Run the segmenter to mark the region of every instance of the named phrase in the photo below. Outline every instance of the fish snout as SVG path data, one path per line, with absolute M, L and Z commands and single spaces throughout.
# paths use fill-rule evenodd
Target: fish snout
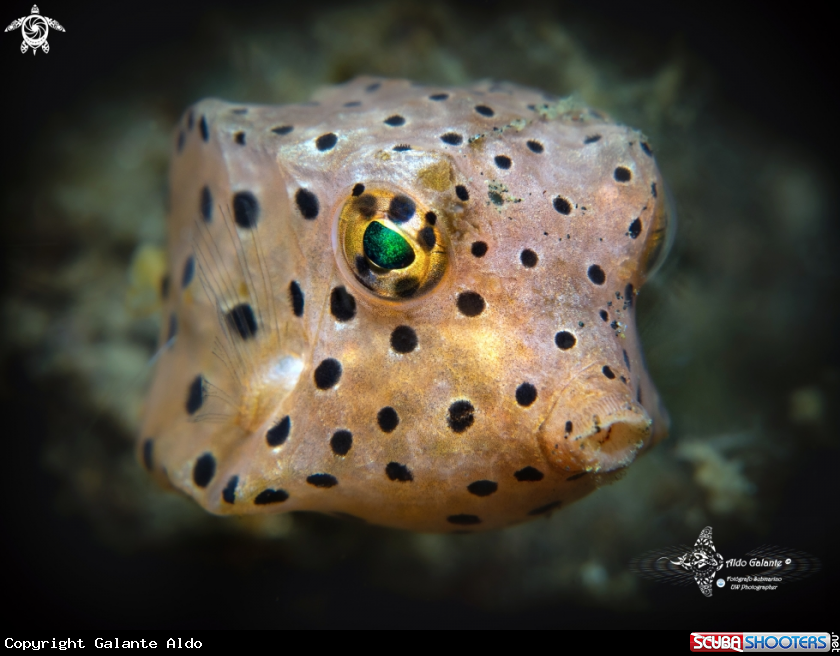
M 631 390 L 608 389 L 600 380 L 579 379 L 563 390 L 560 398 L 537 434 L 540 445 L 548 461 L 553 467 L 571 474 L 616 472 L 631 464 L 639 453 L 667 432 L 667 418 L 651 417 L 647 409 L 635 399 Z

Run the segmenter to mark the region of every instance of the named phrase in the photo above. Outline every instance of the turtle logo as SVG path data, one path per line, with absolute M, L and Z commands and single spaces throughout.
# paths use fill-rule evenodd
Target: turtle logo
M 38 48 L 42 48 L 45 53 L 49 53 L 49 45 L 47 41 L 47 36 L 50 28 L 63 32 L 66 30 L 55 20 L 41 15 L 37 5 L 33 5 L 30 15 L 15 20 L 5 29 L 5 33 L 20 27 L 22 32 L 23 40 L 21 47 L 21 52 L 26 53 L 29 48 L 32 48 L 33 55 L 37 52 Z
M 692 573 L 702 593 L 707 597 L 712 597 L 712 585 L 715 575 L 724 567 L 724 560 L 722 555 L 717 553 L 712 542 L 712 527 L 705 527 L 698 538 L 693 549 L 674 561 L 667 558 L 671 564 L 679 566 Z

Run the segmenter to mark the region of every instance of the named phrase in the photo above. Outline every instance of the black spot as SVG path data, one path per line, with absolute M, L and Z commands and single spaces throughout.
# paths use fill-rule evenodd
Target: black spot
M 365 257 L 361 255 L 356 255 L 355 262 L 358 272 L 363 276 L 370 272 L 370 267 Z
M 174 312 L 170 314 L 169 322 L 168 335 L 166 341 L 167 343 L 174 338 L 177 332 L 177 317 Z
M 170 275 L 165 275 L 161 280 L 161 288 L 160 290 L 162 299 L 165 300 L 169 297 L 170 283 Z
M 186 288 L 190 283 L 194 277 L 195 269 L 195 263 L 194 259 L 192 255 L 190 255 L 185 262 L 182 274 L 182 288 Z
M 497 155 L 494 159 L 496 166 L 501 169 L 510 169 L 512 162 L 509 156 L 501 155 Z
M 436 234 L 433 228 L 428 226 L 421 229 L 419 233 L 420 240 L 421 240 L 427 249 L 432 249 L 436 244 Z
M 573 429 L 573 423 L 570 421 L 566 421 L 565 426 L 565 434 L 567 435 L 571 434 L 571 433 Z
M 207 142 L 209 139 L 209 132 L 208 125 L 206 119 L 204 115 L 202 115 L 199 122 L 200 131 L 203 141 Z
M 539 154 L 544 151 L 544 146 L 539 142 L 532 140 L 526 142 L 527 147 L 533 152 Z
M 276 447 L 285 443 L 290 433 L 291 423 L 290 416 L 287 415 L 266 432 L 266 442 L 271 447 Z
M 640 145 L 642 149 L 645 154 L 652 157 L 653 153 L 651 147 L 646 142 L 642 141 Z
M 374 92 L 378 90 L 381 86 L 381 82 L 376 82 L 369 84 L 365 89 L 366 92 Z
M 330 309 L 332 314 L 336 320 L 343 322 L 349 321 L 353 319 L 356 313 L 356 302 L 354 297 L 348 293 L 344 286 L 340 286 L 332 289 L 330 300 Z
M 477 241 L 472 243 L 471 248 L 471 253 L 476 257 L 483 257 L 487 252 L 488 246 L 485 242 L 481 241 Z
M 632 309 L 635 292 L 632 283 L 628 283 L 625 287 L 624 294 L 625 306 Z
M 299 188 L 295 195 L 295 201 L 301 214 L 305 219 L 312 220 L 318 216 L 320 207 L 317 196 L 312 192 L 307 189 Z
M 563 501 L 555 501 L 536 508 L 528 512 L 528 516 L 538 516 L 547 513 L 556 509 L 560 507 Z
M 533 251 L 529 249 L 526 249 L 521 252 L 520 257 L 521 263 L 526 267 L 531 268 L 535 267 L 538 262 L 538 258 L 537 254 Z
M 451 132 L 442 135 L 440 138 L 444 143 L 455 146 L 460 145 L 463 141 L 463 137 L 459 134 Z
M 461 201 L 465 201 L 469 200 L 469 193 L 464 185 L 456 185 L 455 189 L 456 195 Z
M 294 315 L 300 317 L 303 315 L 304 307 L 304 295 L 297 281 L 291 281 L 289 288 L 290 297 Z
M 527 407 L 533 404 L 537 397 L 537 390 L 535 386 L 528 382 L 523 382 L 516 390 L 515 396 L 518 404 L 524 407 Z
M 399 115 L 393 115 L 384 120 L 384 123 L 390 126 L 394 127 L 401 126 L 405 124 L 405 118 Z
M 614 171 L 614 177 L 616 181 L 621 182 L 629 182 L 632 177 L 632 173 L 628 168 L 624 167 L 617 167 Z
M 589 136 L 584 139 L 584 144 L 589 144 L 594 143 L 600 140 L 601 139 L 601 135 L 595 135 Z
M 285 126 L 274 127 L 271 131 L 276 134 L 281 136 L 289 134 L 293 131 L 294 127 L 290 125 L 283 125 Z
M 318 150 L 323 152 L 332 149 L 336 145 L 337 141 L 337 136 L 333 133 L 327 133 L 317 138 L 315 143 Z
M 336 455 L 344 456 L 348 453 L 352 446 L 353 439 L 352 434 L 349 430 L 341 429 L 334 433 L 330 440 L 330 444 L 333 451 Z
M 640 218 L 635 218 L 631 223 L 628 229 L 628 234 L 632 239 L 636 239 L 642 231 L 642 224 Z
M 457 525 L 475 525 L 481 523 L 481 521 L 479 517 L 475 515 L 463 514 L 459 514 L 457 515 L 451 515 L 447 517 L 447 522 Z
M 190 384 L 188 388 L 188 393 L 186 403 L 186 409 L 189 415 L 193 415 L 200 409 L 203 404 L 205 396 L 204 381 L 203 377 L 200 373 Z
M 411 146 L 406 144 L 401 144 L 393 147 L 392 150 L 396 152 L 402 152 L 409 151 L 411 150 Z
M 570 214 L 572 208 L 570 202 L 561 196 L 554 197 L 553 203 L 554 209 L 559 213 L 566 215 Z
M 183 148 L 185 144 L 185 134 L 183 131 L 179 131 L 177 142 L 177 151 L 178 153 L 182 152 Z
M 498 485 L 496 482 L 487 480 L 480 480 L 472 483 L 467 486 L 467 490 L 472 494 L 481 497 L 489 496 L 497 491 Z
M 347 102 L 345 102 L 342 107 L 356 107 L 362 105 L 361 101 L 351 101 Z
M 380 428 L 384 432 L 389 433 L 395 430 L 399 423 L 399 417 L 394 407 L 386 406 L 379 411 L 377 415 L 377 422 Z
M 415 277 L 407 277 L 397 282 L 394 287 L 394 290 L 397 295 L 402 298 L 406 298 L 411 296 L 418 290 L 421 281 Z
M 329 358 L 322 361 L 314 371 L 314 380 L 317 387 L 322 390 L 330 389 L 339 383 L 342 372 L 342 367 L 340 362 L 333 358 Z
M 474 421 L 474 407 L 468 400 L 457 400 L 451 404 L 448 410 L 448 416 L 447 421 L 449 426 L 454 432 L 459 433 L 463 432 L 473 425 Z
M 490 117 L 494 116 L 495 113 L 493 109 L 485 105 L 479 105 L 474 108 L 476 112 L 483 116 Z
M 397 195 L 391 199 L 388 210 L 388 214 L 393 221 L 400 223 L 407 221 L 413 217 L 416 210 L 416 206 L 413 200 L 404 195 Z
M 536 482 L 541 480 L 545 477 L 543 473 L 535 468 L 530 466 L 527 466 L 522 469 L 514 473 L 516 479 L 521 482 Z
M 247 108 L 238 108 L 231 110 L 233 114 L 239 115 L 243 115 L 247 114 L 248 110 Z
M 602 374 L 609 379 L 615 379 L 615 376 L 616 377 L 614 373 L 608 365 L 604 365 L 602 368 Z
M 353 188 L 352 191 L 352 196 L 357 197 L 361 195 L 364 191 L 365 190 L 365 186 L 361 183 L 356 183 Z
M 449 94 L 445 93 L 437 93 L 439 94 L 434 94 L 429 96 L 429 99 L 435 101 L 443 101 L 449 98 Z
M 265 505 L 283 502 L 289 498 L 289 494 L 285 490 L 279 489 L 265 489 L 256 496 L 254 500 L 254 505 Z
M 233 203 L 234 218 L 237 225 L 242 228 L 251 229 L 255 227 L 258 221 L 260 211 L 259 204 L 254 194 L 249 191 L 241 191 L 234 194 Z
M 385 469 L 386 476 L 392 481 L 403 482 L 409 482 L 413 481 L 413 475 L 407 466 L 396 462 L 389 462 Z
M 474 317 L 479 315 L 485 310 L 485 301 L 478 293 L 470 291 L 459 293 L 457 300 L 457 307 L 461 313 L 468 317 Z
M 144 441 L 142 449 L 142 458 L 144 466 L 147 470 L 151 471 L 153 467 L 153 448 L 154 446 L 152 438 L 149 438 Z
M 226 486 L 222 492 L 222 497 L 225 502 L 229 504 L 235 504 L 235 497 L 236 489 L 239 480 L 237 475 L 233 475 L 229 480 Z
M 593 263 L 588 269 L 587 274 L 590 280 L 594 283 L 598 285 L 603 285 L 605 281 L 606 277 L 604 272 L 599 265 Z
M 354 204 L 357 211 L 363 216 L 367 218 L 370 218 L 376 214 L 377 208 L 377 201 L 376 197 L 370 194 L 364 194 L 357 198 Z
M 651 192 L 654 198 L 658 197 L 657 196 L 657 189 L 656 184 L 655 182 L 651 184 Z
M 418 339 L 416 333 L 411 327 L 402 325 L 395 328 L 391 335 L 390 343 L 394 351 L 404 354 L 411 352 L 418 346 Z
M 236 330 L 242 339 L 248 339 L 255 336 L 257 329 L 257 321 L 253 309 L 249 303 L 241 303 L 232 308 L 226 315 L 226 322 L 231 330 Z
M 561 331 L 555 334 L 555 342 L 558 348 L 563 350 L 567 350 L 575 346 L 576 342 L 575 336 L 571 333 L 567 331 Z
M 504 204 L 504 198 L 500 193 L 496 191 L 490 190 L 488 192 L 488 196 L 491 202 L 495 205 L 500 206 Z
M 425 219 L 428 224 L 434 226 L 436 223 L 437 218 L 436 214 L 432 211 L 428 211 L 425 215 Z
M 211 481 L 215 474 L 216 468 L 216 462 L 214 456 L 208 452 L 201 455 L 195 462 L 193 472 L 193 481 L 198 487 L 205 488 Z
M 626 366 L 628 370 L 631 370 L 631 365 L 629 359 L 629 357 L 626 350 L 623 350 L 623 358 Z
M 235 142 L 239 145 L 245 145 L 246 141 L 245 137 L 245 133 L 241 131 L 239 131 L 234 134 L 234 138 Z
M 202 189 L 200 195 L 200 212 L 203 218 L 206 222 L 210 222 L 212 218 L 213 202 L 212 196 L 208 186 L 205 185 Z
M 602 321 L 606 322 L 610 319 L 609 318 L 607 311 L 603 309 L 599 311 L 599 315 L 602 320 Z
M 322 488 L 329 488 L 338 484 L 336 477 L 326 473 L 317 473 L 307 477 L 306 481 L 311 485 Z
M 587 475 L 588 472 L 584 471 L 576 474 L 574 474 L 566 478 L 567 481 L 572 481 L 577 480 Z

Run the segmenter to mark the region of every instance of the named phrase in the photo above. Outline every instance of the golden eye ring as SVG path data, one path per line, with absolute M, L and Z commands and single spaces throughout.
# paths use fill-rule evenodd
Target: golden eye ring
M 436 213 L 417 198 L 387 186 L 357 184 L 342 206 L 337 223 L 336 245 L 337 255 L 343 262 L 344 266 L 360 285 L 379 299 L 401 301 L 417 298 L 427 293 L 440 282 L 449 265 L 449 239 Z

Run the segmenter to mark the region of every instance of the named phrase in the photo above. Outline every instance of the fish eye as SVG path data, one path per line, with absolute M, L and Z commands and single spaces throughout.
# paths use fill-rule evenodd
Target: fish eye
M 642 256 L 642 269 L 646 279 L 652 278 L 662 266 L 673 244 L 676 233 L 676 215 L 673 197 L 668 186 L 662 181 L 661 186 L 660 198 L 656 205 L 652 222 Z
M 365 230 L 363 238 L 363 252 L 370 262 L 385 270 L 405 269 L 416 260 L 414 252 L 408 241 L 397 232 L 376 221 L 371 221 Z
M 428 219 L 437 216 L 433 209 L 414 197 L 388 187 L 371 184 L 357 184 L 348 195 L 340 211 L 337 225 L 336 248 L 345 268 L 359 284 L 379 298 L 396 301 L 419 297 L 434 288 L 444 275 L 449 262 L 448 240 L 443 222 Z

